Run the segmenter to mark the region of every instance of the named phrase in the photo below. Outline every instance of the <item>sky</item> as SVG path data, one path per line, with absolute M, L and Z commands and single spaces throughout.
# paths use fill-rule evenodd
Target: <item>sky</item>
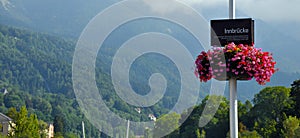
M 259 19 L 269 24 L 283 33 L 290 36 L 300 40 L 300 36 L 298 35 L 300 32 L 300 16 L 297 14 L 300 13 L 300 0 L 236 0 L 236 6 L 237 18 L 244 17 L 250 17 L 255 20 Z M 196 10 L 203 15 L 210 15 L 210 17 L 205 18 L 208 20 L 228 17 L 228 6 L 229 0 L 177 0 L 184 3 L 192 7 Z M 140 0 L 146 3 L 157 1 L 158 3 L 153 9 L 164 13 L 176 10 L 176 7 L 172 7 L 169 3 L 170 0 Z M 0 0 L 0 6 L 2 5 L 7 12 L 10 8 L 14 8 L 13 1 L 11 0 Z M 107 3 L 113 0 L 96 0 L 92 1 L 87 1 L 89 4 L 97 1 L 97 4 L 103 4 Z M 79 3 L 86 0 L 77 0 Z M 117 1 L 119 0 L 115 0 L 111 4 Z M 64 2 L 65 5 L 68 2 Z M 60 2 L 59 0 L 55 2 Z
M 236 0 L 236 10 L 240 11 L 248 15 L 249 16 L 258 18 L 267 22 L 296 22 L 300 23 L 300 17 L 298 13 L 300 13 L 300 0 Z M 198 9 L 214 8 L 226 6 L 228 9 L 228 5 L 229 1 L 227 0 L 178 0 L 180 1 Z
M 12 5 L 10 4 L 9 0 L 0 0 L 0 2 L 6 11 L 7 9 L 8 11 L 8 7 Z
M 275 22 L 282 23 L 291 22 L 300 23 L 300 15 L 299 17 L 300 9 L 300 0 L 235 0 L 236 2 L 236 9 L 237 13 L 238 11 L 248 15 L 250 17 L 255 17 L 256 19 L 260 19 L 266 22 Z M 217 8 L 228 8 L 228 6 L 229 0 L 177 0 L 184 3 L 200 11 L 203 10 Z M 168 1 L 163 3 L 167 5 L 161 5 L 161 7 L 168 7 Z M 143 0 L 146 1 L 150 1 L 148 0 Z M 167 9 L 169 8 L 165 8 L 163 9 Z
M 300 15 L 299 17 L 300 9 L 300 0 L 236 0 L 236 18 L 240 18 L 247 17 L 253 18 L 255 20 L 260 20 L 268 24 L 275 29 L 284 34 L 292 37 L 295 39 L 300 40 L 300 36 L 298 35 L 300 32 Z M 192 7 L 197 10 L 200 14 L 205 15 L 209 15 L 209 17 L 204 17 L 208 20 L 215 19 L 219 19 L 228 17 L 228 10 L 229 0 L 177 0 L 188 5 Z M 157 1 L 157 3 L 153 9 L 163 14 L 172 11 L 176 10 L 176 7 L 172 7 L 167 0 L 162 1 L 160 0 L 142 0 L 146 3 L 153 2 Z

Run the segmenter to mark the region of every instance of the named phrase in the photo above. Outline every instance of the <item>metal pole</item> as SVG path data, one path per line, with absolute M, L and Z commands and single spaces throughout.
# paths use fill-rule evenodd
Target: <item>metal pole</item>
M 231 19 L 235 19 L 235 0 L 229 0 L 229 18 Z
M 130 124 L 130 120 L 128 120 L 127 125 L 127 127 L 126 138 L 129 138 L 129 132 Z
M 238 138 L 238 111 L 237 94 L 237 80 L 234 78 L 230 78 L 229 83 L 230 87 L 230 137 L 233 138 Z M 231 19 L 235 19 L 235 0 L 229 0 L 229 18 Z
M 229 86 L 230 90 L 230 134 L 231 138 L 238 138 L 238 110 L 237 106 L 238 108 L 237 101 L 237 80 L 234 78 L 230 78 L 229 82 L 230 88 Z
M 82 120 L 82 128 L 83 138 L 85 138 L 85 131 L 84 122 Z

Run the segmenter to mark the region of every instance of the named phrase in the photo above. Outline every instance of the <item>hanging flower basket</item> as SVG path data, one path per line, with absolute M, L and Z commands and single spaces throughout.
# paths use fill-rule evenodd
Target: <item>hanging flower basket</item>
M 262 52 L 262 50 L 253 46 L 243 45 L 244 44 L 235 45 L 234 43 L 230 43 L 223 48 L 221 47 L 215 47 L 207 52 L 202 51 L 195 61 L 196 66 L 195 73 L 201 82 L 205 82 L 213 78 L 219 80 L 227 80 L 230 78 L 235 78 L 239 80 L 250 80 L 253 78 L 255 78 L 259 85 L 263 85 L 267 82 L 269 82 L 271 77 L 277 70 L 275 67 L 276 62 L 274 60 L 272 56 L 269 52 Z

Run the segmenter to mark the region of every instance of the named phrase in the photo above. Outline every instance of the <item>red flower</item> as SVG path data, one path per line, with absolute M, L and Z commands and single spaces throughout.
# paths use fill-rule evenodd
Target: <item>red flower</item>
M 244 44 L 235 45 L 234 43 L 230 43 L 223 48 L 218 47 L 214 47 L 214 48 L 206 52 L 202 51 L 195 61 L 196 67 L 195 72 L 199 78 L 201 82 L 205 82 L 213 78 L 217 78 L 221 76 L 221 73 L 227 72 L 227 77 L 235 77 L 239 78 L 240 76 L 244 76 L 248 80 L 254 77 L 258 84 L 264 85 L 267 82 L 269 82 L 271 77 L 278 69 L 275 69 L 275 62 L 272 56 L 269 52 L 262 52 L 262 50 L 253 46 L 243 45 Z

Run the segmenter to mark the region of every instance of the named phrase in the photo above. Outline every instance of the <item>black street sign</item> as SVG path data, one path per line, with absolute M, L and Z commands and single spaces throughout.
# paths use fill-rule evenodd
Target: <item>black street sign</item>
M 248 19 L 236 19 L 216 20 L 211 20 L 211 45 L 214 46 L 224 46 L 228 44 L 229 43 L 233 42 L 236 44 L 245 44 L 252 45 L 254 42 L 254 22 L 255 21 L 250 18 L 246 18 Z

